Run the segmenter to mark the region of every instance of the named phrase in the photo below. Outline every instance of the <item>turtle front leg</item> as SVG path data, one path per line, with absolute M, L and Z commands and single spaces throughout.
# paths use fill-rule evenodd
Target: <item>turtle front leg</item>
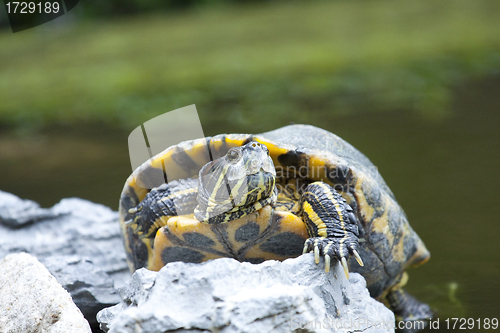
M 363 263 L 357 251 L 358 246 L 358 229 L 355 216 L 351 208 L 337 191 L 329 185 L 322 182 L 314 182 L 307 186 L 301 198 L 301 213 L 307 228 L 309 236 L 304 245 L 304 253 L 310 252 L 314 252 L 315 262 L 319 264 L 319 256 L 324 254 L 325 260 L 325 271 L 329 273 L 331 257 L 333 257 L 339 260 L 343 266 L 346 277 L 349 278 L 346 259 L 349 255 L 353 255 L 359 264 L 363 267 Z
M 196 198 L 198 193 L 197 188 L 197 179 L 182 179 L 184 180 L 173 181 L 167 184 L 163 184 L 157 188 L 153 188 L 137 206 L 129 209 L 128 214 L 129 220 L 124 223 L 131 227 L 136 234 L 143 238 L 149 238 L 153 240 L 158 229 L 166 225 L 168 219 L 174 216 L 183 215 L 192 213 L 197 203 Z

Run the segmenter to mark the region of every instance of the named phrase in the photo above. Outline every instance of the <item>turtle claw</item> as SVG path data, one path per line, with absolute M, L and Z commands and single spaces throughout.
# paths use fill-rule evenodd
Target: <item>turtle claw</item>
M 330 260 L 331 261 L 330 257 L 327 253 L 324 258 L 325 258 L 325 272 L 328 273 L 330 269 L 331 264 Z
M 349 279 L 349 272 L 347 262 L 347 257 L 352 254 L 360 266 L 364 265 L 362 260 L 358 252 L 350 246 L 347 247 L 348 252 L 344 246 L 342 251 L 342 246 L 338 239 L 334 238 L 320 237 L 314 237 L 306 240 L 303 250 L 303 253 L 312 252 L 314 253 L 314 259 L 316 264 L 318 264 L 320 260 L 320 255 L 324 256 L 325 260 L 325 272 L 330 272 L 330 265 L 332 258 L 338 259 L 343 268 L 346 278 Z
M 319 262 L 319 249 L 317 244 L 315 244 L 314 247 L 314 253 L 315 263 L 318 264 Z
M 341 259 L 341 263 L 343 267 L 346 278 L 349 280 L 349 273 L 346 260 L 345 257 L 342 257 Z
M 364 266 L 364 264 L 359 254 L 356 250 L 352 250 L 353 252 L 353 254 L 356 260 L 360 266 Z

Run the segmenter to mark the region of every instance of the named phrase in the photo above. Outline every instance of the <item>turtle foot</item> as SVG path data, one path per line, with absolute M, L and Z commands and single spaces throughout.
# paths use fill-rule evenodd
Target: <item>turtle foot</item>
M 399 290 L 391 291 L 387 296 L 388 300 L 391 308 L 395 314 L 397 320 L 402 321 L 430 320 L 433 316 L 433 313 L 429 306 L 425 303 L 420 302 L 414 297 L 402 289 L 397 289 Z
M 323 255 L 325 259 L 325 272 L 329 272 L 331 260 L 333 258 L 338 259 L 342 265 L 347 279 L 349 279 L 349 273 L 346 259 L 349 255 L 353 255 L 358 263 L 363 267 L 363 262 L 357 251 L 355 246 L 345 246 L 342 238 L 314 237 L 307 239 L 304 245 L 303 253 L 314 252 L 315 262 L 317 265 L 319 262 L 320 255 Z

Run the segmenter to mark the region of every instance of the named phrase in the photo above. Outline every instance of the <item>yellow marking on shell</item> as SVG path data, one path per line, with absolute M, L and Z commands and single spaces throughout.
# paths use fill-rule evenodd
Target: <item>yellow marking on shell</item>
M 394 245 L 394 246 L 392 249 L 392 260 L 395 261 L 403 263 L 407 260 L 406 259 L 404 252 L 404 244 L 405 240 L 404 237 L 401 237 L 398 243 Z
M 173 247 L 175 246 L 165 235 L 162 229 L 157 231 L 154 241 L 154 249 L 152 252 L 151 263 L 148 259 L 148 264 L 147 269 L 154 271 L 159 271 L 164 265 L 163 260 L 162 262 L 161 255 L 163 250 L 168 247 Z
M 426 262 L 430 259 L 430 254 L 424 244 L 407 223 L 402 224 L 402 234 L 399 243 L 394 246 L 393 251 L 393 255 L 394 259 L 402 263 L 405 269 L 411 267 L 416 267 Z M 407 254 L 412 256 L 408 258 L 404 253 L 404 243 L 410 241 L 412 237 L 418 237 L 415 241 L 416 245 L 416 251 L 412 254 Z
M 197 177 L 199 169 L 204 165 L 210 161 L 210 154 L 207 146 L 207 142 L 205 138 L 201 138 L 195 140 L 182 142 L 177 145 L 168 148 L 153 158 L 150 165 L 163 171 L 162 161 L 164 163 L 168 179 L 169 182 L 175 180 Z M 174 163 L 173 156 L 179 151 L 181 151 L 192 159 L 198 165 L 198 170 L 188 170 L 185 166 Z
M 248 137 L 247 135 L 242 136 L 232 134 L 234 135 L 225 135 L 225 141 L 226 142 L 222 141 L 222 137 L 213 137 L 210 141 L 210 148 L 212 155 L 213 160 L 214 160 L 225 155 L 230 148 L 235 147 L 242 146 L 245 141 Z M 228 149 L 222 149 L 226 147 Z
M 222 252 L 225 251 L 224 247 L 219 242 L 211 229 L 210 225 L 202 223 L 195 219 L 193 214 L 188 215 L 171 217 L 168 221 L 166 225 L 157 231 L 154 242 L 154 248 L 151 257 L 151 262 L 147 268 L 151 270 L 158 270 L 164 266 L 161 256 L 163 250 L 168 247 L 177 247 L 178 245 L 171 242 L 164 234 L 164 228 L 167 228 L 168 232 L 182 241 L 184 239 L 183 234 L 194 232 L 201 234 L 213 240 L 215 245 L 211 248 Z M 221 257 L 216 255 L 212 255 L 202 251 L 205 255 L 204 261 L 205 260 Z
M 413 267 L 411 268 L 417 267 L 427 262 L 430 258 L 430 253 L 420 238 L 417 240 L 416 249 L 417 249 L 415 253 L 409 258 L 407 263 L 407 267 Z
M 132 196 L 129 194 L 130 197 L 138 196 L 137 197 L 139 202 L 135 203 L 136 205 L 140 203 L 149 192 L 149 190 L 142 187 L 137 184 L 136 183 L 135 178 L 133 173 L 127 180 L 124 188 L 122 193 L 126 191 L 130 191 L 130 190 L 134 191 L 134 195 Z M 129 187 L 128 189 L 126 188 Z
M 258 136 L 254 137 L 254 140 L 260 143 L 265 145 L 268 149 L 271 157 L 275 166 L 281 166 L 281 164 L 278 160 L 278 156 L 285 154 L 289 151 L 289 149 L 283 148 L 278 146 L 267 139 Z
M 280 223 L 280 232 L 289 232 L 297 234 L 305 240 L 309 237 L 306 226 L 302 219 L 298 217 L 294 214 L 289 212 L 276 212 L 275 210 L 274 215 L 277 216 L 281 216 Z
M 187 173 L 184 167 L 180 166 L 175 163 L 170 163 L 172 160 L 172 156 L 175 152 L 176 147 L 181 150 L 193 159 L 200 168 L 204 165 L 209 162 L 209 152 L 207 148 L 207 140 L 204 138 L 183 142 L 177 145 L 171 146 L 156 155 L 151 159 L 146 161 L 138 168 L 134 172 L 127 180 L 126 184 L 137 190 L 142 189 L 147 194 L 148 191 L 136 183 L 136 177 L 140 171 L 148 167 L 152 167 L 159 170 L 163 170 L 162 162 L 166 162 L 168 176 L 168 180 L 171 181 L 186 178 L 191 178 L 197 176 L 197 173 L 193 175 Z M 245 140 L 246 136 L 236 135 L 232 135 L 233 139 L 226 139 L 226 144 L 230 147 L 237 146 L 241 146 Z M 222 144 L 222 140 L 212 139 L 210 142 L 211 149 L 218 149 Z M 141 193 L 138 197 L 140 202 L 145 197 Z
M 154 271 L 159 271 L 165 264 L 161 258 L 161 254 L 164 249 L 168 247 L 176 247 L 177 245 L 171 242 L 166 236 L 163 230 L 159 230 L 156 235 L 154 244 L 155 244 L 152 256 L 152 260 L 149 261 L 147 268 Z M 199 250 L 199 252 L 204 254 L 203 261 L 214 259 L 221 258 L 219 255 L 212 253 Z
M 152 262 L 153 256 L 153 252 L 152 247 L 150 243 L 150 239 L 149 239 L 146 238 L 141 240 L 146 246 L 148 252 L 148 256 L 147 265 L 148 267 Z
M 171 181 L 180 179 L 197 177 L 197 172 L 194 174 L 189 174 L 184 167 L 172 162 L 172 156 L 174 153 L 175 147 L 178 147 L 193 159 L 200 168 L 209 161 L 209 156 L 205 138 L 195 140 L 186 142 L 168 148 L 156 155 L 151 159 L 146 161 L 130 175 L 126 182 L 125 187 L 130 186 L 134 191 L 138 199 L 137 204 L 142 201 L 149 191 L 138 179 L 139 174 L 148 167 L 151 167 L 159 170 L 163 173 L 163 166 L 162 162 L 164 162 L 168 178 L 168 181 Z
M 305 242 L 308 237 L 307 230 L 304 222 L 295 215 L 291 213 L 285 212 L 278 212 L 274 211 L 273 218 L 281 218 L 279 221 L 279 229 L 272 233 L 267 237 L 263 239 L 257 244 L 249 249 L 245 254 L 245 258 L 262 258 L 266 260 L 281 260 L 279 261 L 294 257 L 289 255 L 285 256 L 274 253 L 263 251 L 260 249 L 260 245 L 270 238 L 280 233 L 287 232 L 295 234 L 302 238 Z M 299 253 L 297 256 L 301 254 Z M 266 207 L 262 208 L 265 209 Z
M 364 177 L 359 177 L 355 187 L 355 194 L 357 201 L 359 211 L 362 216 L 362 221 L 370 221 L 373 217 L 375 210 L 374 208 L 369 205 L 365 197 L 362 188 L 363 181 L 364 182 L 368 180 L 363 176 Z
M 288 212 L 281 212 L 273 211 L 271 207 L 267 206 L 258 211 L 259 215 L 257 222 L 260 226 L 261 233 L 271 222 L 271 217 L 277 222 L 279 223 L 279 227 L 274 232 L 269 234 L 266 238 L 261 239 L 259 243 L 252 247 L 246 252 L 244 258 L 262 258 L 266 260 L 284 260 L 291 257 L 290 255 L 285 256 L 260 250 L 260 245 L 265 242 L 269 238 L 281 233 L 292 233 L 297 235 L 305 241 L 308 237 L 307 230 L 302 220 L 293 214 Z M 232 222 L 228 226 L 233 224 L 237 220 Z
M 266 260 L 284 260 L 290 257 L 271 253 L 260 250 L 259 245 L 266 240 L 278 233 L 289 232 L 299 235 L 305 241 L 308 237 L 307 231 L 305 225 L 301 219 L 291 213 L 285 212 L 274 212 L 270 206 L 267 206 L 262 209 L 225 225 L 230 245 L 236 252 L 246 244 L 237 242 L 234 236 L 236 231 L 240 227 L 250 222 L 254 222 L 259 225 L 261 233 L 268 228 L 271 222 L 271 218 L 279 219 L 279 227 L 275 232 L 270 234 L 248 250 L 243 258 L 262 258 Z M 193 218 L 193 214 L 185 216 L 179 216 L 173 217 L 168 220 L 167 225 L 158 231 L 155 238 L 154 248 L 150 256 L 150 260 L 147 268 L 151 270 L 159 270 L 164 264 L 161 258 L 162 251 L 167 247 L 173 247 L 178 246 L 170 241 L 164 234 L 163 228 L 167 228 L 169 233 L 182 240 L 184 234 L 190 232 L 196 232 L 204 235 L 215 241 L 214 249 L 225 253 L 225 249 L 219 242 L 212 230 L 211 226 L 200 222 Z M 205 256 L 204 261 L 220 257 L 218 255 L 200 250 Z M 231 253 L 226 256 L 231 257 Z
M 191 149 L 186 150 L 186 152 L 191 158 L 193 160 L 197 163 L 196 164 L 200 166 L 200 168 L 210 161 L 210 156 L 207 145 L 207 140 L 204 138 L 200 139 L 199 138 L 199 142 L 196 142 Z
M 313 208 L 309 203 L 309 202 L 305 201 L 303 204 L 304 213 L 308 215 L 309 219 L 317 226 L 318 230 L 318 235 L 321 237 L 327 237 L 327 230 L 326 226 L 316 213 Z
M 282 165 L 278 159 L 278 157 L 289 152 L 289 149 L 287 148 L 280 147 L 275 144 L 267 139 L 257 136 L 253 139 L 260 143 L 265 145 L 269 150 L 269 154 L 272 160 L 276 170 L 276 178 L 293 178 L 294 173 L 296 168 Z
M 239 219 L 234 220 L 230 223 L 226 225 L 226 229 L 228 234 L 228 238 L 230 243 L 234 250 L 238 250 L 247 244 L 237 241 L 235 237 L 235 234 L 238 229 L 248 223 L 256 223 L 259 227 L 259 234 L 269 227 L 271 221 L 272 213 L 272 209 L 269 205 L 259 210 L 250 214 L 246 215 Z
M 389 243 L 389 247 L 392 248 L 394 241 L 394 236 L 390 230 L 388 222 L 388 211 L 386 208 L 383 214 L 383 215 L 377 218 L 373 219 L 371 226 L 372 233 L 373 232 L 375 232 L 383 234 L 387 239 Z
M 162 160 L 167 161 L 171 159 L 172 153 L 174 146 L 173 146 L 158 154 L 151 159 L 144 163 L 134 171 L 131 177 L 133 177 L 133 183 L 135 187 L 141 188 L 146 190 L 146 194 L 150 191 L 147 188 L 146 184 L 142 183 L 140 176 L 142 172 L 148 171 L 152 168 L 158 170 L 157 175 L 163 175 L 156 179 L 154 186 L 160 186 L 163 182 L 164 184 L 163 171 L 164 173 Z M 179 173 L 180 172 L 179 178 L 187 178 L 191 176 L 182 177 L 186 174 L 178 165 L 175 169 Z M 168 181 L 174 180 L 173 177 L 169 177 Z M 142 201 L 143 197 L 139 196 L 139 201 Z M 176 163 L 170 163 L 172 165 Z
M 148 164 L 152 167 L 158 169 L 163 170 L 163 167 L 162 162 L 164 161 L 168 161 L 172 159 L 172 155 L 174 154 L 174 150 L 176 146 L 171 146 L 162 152 L 156 155 L 150 160 Z
M 332 184 L 331 183 L 328 179 L 326 171 L 325 163 L 325 159 L 319 156 L 310 156 L 310 157 L 307 162 L 308 172 L 308 178 L 314 181 L 318 181 L 325 182 Z
M 230 146 L 242 146 L 244 142 L 248 139 L 249 136 L 247 135 L 230 134 L 226 136 L 226 144 L 228 144 Z

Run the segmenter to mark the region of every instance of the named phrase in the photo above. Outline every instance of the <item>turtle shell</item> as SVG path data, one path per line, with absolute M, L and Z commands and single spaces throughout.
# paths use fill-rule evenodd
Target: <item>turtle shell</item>
M 406 215 L 374 165 L 360 152 L 338 136 L 322 129 L 307 125 L 291 125 L 272 131 L 256 135 L 244 134 L 229 134 L 187 141 L 170 147 L 146 162 L 133 173 L 127 180 L 121 195 L 119 213 L 130 269 L 134 270 L 148 265 L 148 258 L 152 258 L 152 246 L 147 239 L 140 239 L 124 222 L 130 218 L 128 210 L 138 205 L 151 189 L 169 181 L 197 177 L 200 170 L 206 163 L 225 155 L 231 147 L 241 146 L 251 141 L 256 141 L 266 145 L 276 168 L 277 182 L 285 182 L 295 179 L 325 182 L 334 187 L 352 208 L 357 217 L 360 234 L 359 252 L 364 262 L 364 267 L 359 266 L 352 257 L 348 261 L 350 271 L 360 272 L 365 278 L 372 297 L 381 297 L 390 287 L 399 283 L 403 271 L 410 267 L 421 264 L 428 260 L 430 255 L 422 241 L 409 225 Z

